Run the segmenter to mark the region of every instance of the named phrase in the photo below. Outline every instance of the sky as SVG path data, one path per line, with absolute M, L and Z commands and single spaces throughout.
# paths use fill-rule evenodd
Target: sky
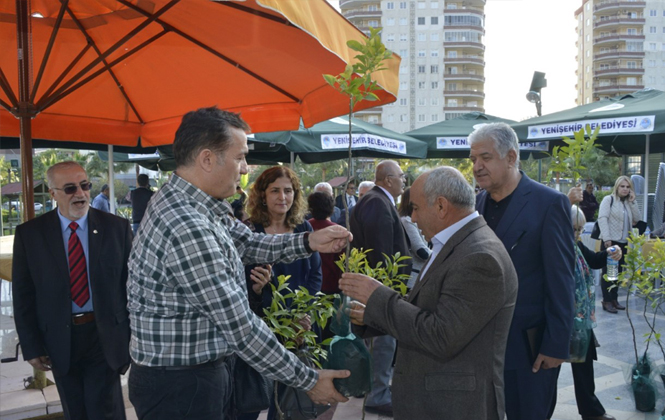
M 575 90 L 576 50 L 576 21 L 574 15 L 575 10 L 582 5 L 582 0 L 487 0 L 485 8 L 485 63 L 485 112 L 491 115 L 519 121 L 537 115 L 535 104 L 528 102 L 526 98 L 534 71 L 545 72 L 548 86 L 541 91 L 542 105 L 542 113 L 546 114 L 574 107 L 576 96 Z M 333 6 L 337 7 L 338 0 L 328 0 Z

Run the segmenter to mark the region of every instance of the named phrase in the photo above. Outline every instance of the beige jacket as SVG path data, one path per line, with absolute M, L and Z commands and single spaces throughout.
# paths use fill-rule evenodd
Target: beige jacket
M 626 238 L 623 237 L 624 227 L 624 207 L 628 212 L 628 216 L 630 224 L 628 227 L 628 233 L 636 222 L 640 220 L 640 215 L 638 206 L 636 201 L 630 202 L 627 200 L 623 202 L 612 194 L 603 198 L 599 209 L 598 218 L 598 222 L 600 230 L 600 238 L 604 241 L 614 241 L 625 242 Z M 612 197 L 614 198 L 612 204 Z

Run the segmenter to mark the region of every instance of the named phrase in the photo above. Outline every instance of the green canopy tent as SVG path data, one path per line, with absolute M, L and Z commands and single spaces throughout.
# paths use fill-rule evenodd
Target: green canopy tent
M 299 157 L 303 163 L 318 163 L 348 158 L 349 138 L 348 134 L 349 128 L 348 117 L 338 117 L 316 124 L 308 129 L 303 127 L 295 131 L 286 131 L 267 133 L 258 133 L 254 135 L 256 141 L 271 143 L 284 143 L 276 152 L 281 153 L 287 152 Z M 356 118 L 352 118 L 352 136 L 353 140 L 352 153 L 353 157 L 362 157 L 400 159 L 418 159 L 425 158 L 427 153 L 427 144 L 413 138 L 361 120 Z M 253 155 L 257 158 L 269 158 L 270 154 L 257 152 Z
M 564 136 L 572 137 L 574 133 L 588 125 L 593 129 L 600 125 L 598 141 L 605 150 L 612 150 L 619 154 L 626 155 L 644 154 L 647 163 L 649 153 L 665 153 L 665 92 L 653 89 L 644 89 L 619 97 L 606 99 L 566 110 L 526 120 L 512 125 L 521 141 L 546 141 L 558 139 Z M 643 211 L 646 220 L 648 192 L 645 188 Z M 648 165 L 646 165 L 644 177 L 648 180 L 649 176 Z
M 515 121 L 501 118 L 479 112 L 471 112 L 460 116 L 454 119 L 439 122 L 410 131 L 405 134 L 427 143 L 427 158 L 467 158 L 469 154 L 468 135 L 482 124 L 502 122 L 509 124 L 515 123 Z M 547 156 L 549 144 L 542 142 L 525 142 L 520 145 L 520 159 L 526 159 L 531 155 L 535 158 L 542 158 Z

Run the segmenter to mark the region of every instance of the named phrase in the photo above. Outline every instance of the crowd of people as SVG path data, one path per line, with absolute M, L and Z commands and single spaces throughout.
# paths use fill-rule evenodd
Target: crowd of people
M 241 174 L 247 174 L 247 124 L 236 114 L 210 107 L 185 114 L 174 139 L 175 174 L 154 194 L 143 174 L 131 196 L 135 206 L 132 224 L 107 212 L 108 196 L 104 188 L 91 207 L 91 184 L 84 169 L 75 162 L 61 162 L 48 169 L 48 187 L 58 208 L 17 227 L 14 246 L 13 293 L 15 320 L 25 360 L 38 370 L 53 371 L 66 419 L 125 419 L 119 376 L 129 370 L 129 396 L 139 419 L 233 419 L 234 413 L 231 361 L 238 357 L 266 377 L 304 391 L 315 404 L 332 404 L 348 400 L 336 390 L 332 380 L 348 377 L 353 372 L 310 368 L 283 346 L 260 317 L 272 302 L 272 288 L 280 275 L 288 275 L 290 287 L 330 295 L 342 292 L 353 299 L 350 311 L 354 333 L 372 349 L 372 389 L 366 400 L 366 411 L 402 419 L 549 419 L 554 411 L 560 365 L 570 357 L 571 338 L 578 330 L 591 337 L 583 363 L 572 363 L 579 412 L 584 420 L 611 419 L 596 396 L 593 377 L 595 309 L 594 286 L 590 270 L 604 267 L 607 257 L 622 260 L 627 236 L 639 219 L 630 179 L 620 176 L 611 194 L 597 204 L 592 184 L 572 189 L 567 196 L 529 179 L 519 168 L 519 145 L 513 129 L 502 123 L 481 125 L 469 137 L 473 176 L 481 190 L 475 190 L 455 167 L 440 167 L 422 172 L 408 189 L 406 176 L 396 160 L 378 162 L 373 181 L 351 182 L 336 198 L 330 183 L 319 183 L 307 197 L 296 173 L 286 166 L 275 166 L 262 172 L 246 193 L 239 186 Z M 335 262 L 348 243 L 367 252 L 368 264 L 375 268 L 397 253 L 410 257 L 397 271 L 409 277 L 406 297 L 365 274 L 341 272 Z M 603 250 L 592 252 L 579 241 L 579 232 L 597 211 Z M 603 281 L 603 309 L 612 313 L 622 309 L 614 289 Z M 305 313 L 299 322 L 305 330 L 313 329 Z M 333 336 L 328 329 L 314 331 L 323 339 Z M 237 419 L 256 419 L 259 413 L 244 413 Z M 241 197 L 231 203 L 226 199 L 237 194 Z

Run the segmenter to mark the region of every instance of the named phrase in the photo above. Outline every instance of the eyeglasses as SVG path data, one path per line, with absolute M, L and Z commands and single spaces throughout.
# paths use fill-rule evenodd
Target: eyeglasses
M 60 188 L 52 187 L 52 189 L 57 190 L 62 190 L 65 194 L 72 195 L 76 193 L 80 185 L 81 190 L 84 191 L 88 191 L 92 188 L 92 183 L 90 182 L 85 182 L 78 185 L 68 185 L 63 188 Z
M 387 177 L 398 177 L 403 180 L 406 181 L 407 178 L 405 173 L 404 173 L 396 175 L 392 174 L 387 175 Z

